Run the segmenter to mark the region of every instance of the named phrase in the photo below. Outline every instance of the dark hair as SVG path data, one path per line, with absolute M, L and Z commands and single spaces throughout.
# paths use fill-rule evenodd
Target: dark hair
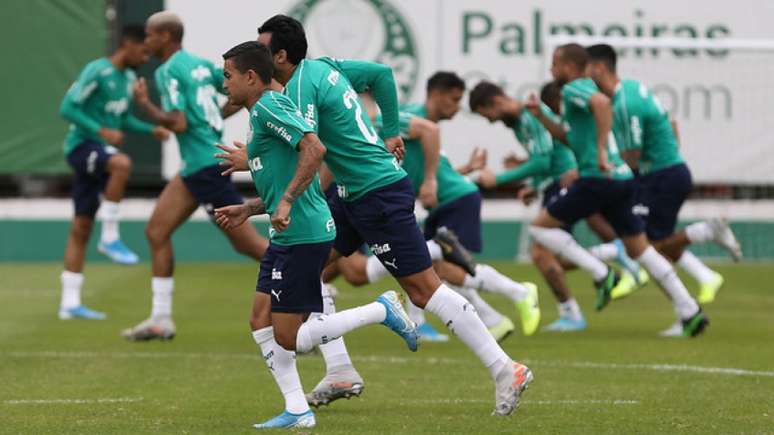
M 252 70 L 260 77 L 261 81 L 266 84 L 270 83 L 273 73 L 273 62 L 271 53 L 266 46 L 256 41 L 248 41 L 237 45 L 226 52 L 222 56 L 224 60 L 232 59 L 236 69 L 243 73 Z
M 463 91 L 466 89 L 466 85 L 463 79 L 453 72 L 443 71 L 438 71 L 431 76 L 427 81 L 426 90 L 428 94 L 434 90 L 447 91 L 455 89 L 459 89 Z
M 142 43 L 145 39 L 145 29 L 143 25 L 137 24 L 130 24 L 125 26 L 121 29 L 120 38 L 121 43 L 126 40 L 131 41 L 137 43 Z
M 581 70 L 585 69 L 589 56 L 584 47 L 576 43 L 569 43 L 559 47 L 562 60 L 575 64 Z
M 486 81 L 482 81 L 475 86 L 470 92 L 469 97 L 469 104 L 471 111 L 475 112 L 478 108 L 491 105 L 495 96 L 504 95 L 503 89 L 499 86 L 493 83 Z
M 589 57 L 589 61 L 602 61 L 611 72 L 616 72 L 617 54 L 613 47 L 607 44 L 597 44 L 585 48 Z
M 553 106 L 553 104 L 558 102 L 561 97 L 561 87 L 556 81 L 551 81 L 546 83 L 541 87 L 540 96 L 540 100 L 545 104 L 549 106 Z
M 301 23 L 297 20 L 286 15 L 278 14 L 265 21 L 258 29 L 258 34 L 267 33 L 272 33 L 271 40 L 269 45 L 272 53 L 276 53 L 282 50 L 286 51 L 288 60 L 295 65 L 299 64 L 306 56 L 308 45 L 304 29 Z

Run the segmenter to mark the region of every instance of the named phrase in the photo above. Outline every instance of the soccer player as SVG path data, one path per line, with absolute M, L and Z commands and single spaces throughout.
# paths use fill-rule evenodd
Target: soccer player
M 340 197 L 332 209 L 337 231 L 333 257 L 350 255 L 365 242 L 398 281 L 414 304 L 438 316 L 479 358 L 490 374 L 496 389 L 495 415 L 510 415 L 517 406 L 521 395 L 533 378 L 532 373 L 526 366 L 513 362 L 497 343 L 466 300 L 441 282 L 433 270 L 430 256 L 414 215 L 414 193 L 406 173 L 389 150 L 401 150 L 396 88 L 390 67 L 368 62 L 305 59 L 307 48 L 305 32 L 300 22 L 284 15 L 277 15 L 266 21 L 258 30 L 258 40 L 271 48 L 275 67 L 274 78 L 285 86 L 285 94 L 299 107 L 305 118 L 315 129 L 326 147 L 325 162 L 334 175 Z M 385 141 L 381 139 L 364 113 L 357 92 L 370 89 L 382 111 Z
M 403 105 L 400 114 L 400 131 L 405 141 L 405 155 L 402 164 L 414 187 L 414 193 L 429 213 L 424 224 L 425 239 L 433 239 L 437 233 L 449 230 L 453 232 L 465 248 L 471 252 L 480 252 L 482 248 L 481 231 L 481 197 L 478 187 L 452 167 L 448 159 L 441 150 L 438 122 L 453 118 L 459 110 L 459 104 L 465 90 L 465 82 L 453 72 L 438 71 L 428 79 L 426 103 Z M 537 330 L 540 320 L 540 311 L 538 305 L 537 287 L 532 283 L 517 283 L 486 264 L 477 264 L 474 276 L 467 274 L 461 267 L 445 262 L 435 262 L 435 268 L 440 278 L 454 286 L 457 291 L 472 303 L 496 340 L 500 341 L 514 330 L 513 322 L 492 308 L 477 294 L 477 289 L 503 295 L 514 303 L 521 319 L 521 328 L 524 335 L 532 335 Z M 369 279 L 378 278 L 387 273 L 387 269 L 379 266 L 378 260 L 372 257 L 369 261 L 369 269 L 380 273 L 369 273 Z M 420 322 L 425 322 L 422 310 L 414 314 Z
M 635 188 L 631 171 L 622 161 L 614 143 L 608 139 L 612 122 L 612 111 L 610 99 L 598 89 L 592 80 L 584 77 L 588 56 L 584 48 L 577 44 L 567 44 L 555 49 L 551 69 L 555 80 L 562 84 L 562 117 L 565 126 L 554 122 L 540 110 L 540 107 L 533 94 L 526 106 L 555 138 L 571 147 L 578 164 L 580 178 L 571 185 L 566 194 L 547 206 L 532 223 L 530 232 L 534 239 L 553 252 L 565 257 L 591 274 L 597 287 L 597 310 L 602 309 L 610 301 L 610 295 L 618 280 L 615 273 L 603 262 L 578 245 L 571 235 L 560 229 L 562 225 L 571 224 L 598 211 L 607 219 L 622 239 L 628 254 L 644 267 L 666 292 L 672 303 L 677 317 L 682 322 L 684 336 L 695 336 L 703 332 L 710 321 L 688 292 L 669 262 L 648 243 L 641 220 L 633 214 Z
M 149 100 L 146 83 L 140 79 L 135 85 L 134 93 L 137 104 L 156 122 L 170 129 L 176 134 L 183 163 L 182 170 L 169 181 L 159 196 L 145 231 L 150 246 L 152 262 L 152 308 L 150 317 L 137 325 L 122 332 L 123 337 L 131 340 L 172 339 L 177 332 L 172 317 L 173 273 L 174 265 L 171 235 L 201 204 L 211 216 L 215 208 L 242 203 L 242 199 L 229 177 L 222 177 L 219 161 L 214 155 L 221 140 L 223 121 L 216 96 L 222 89 L 223 73 L 210 62 L 194 55 L 182 48 L 183 23 L 175 14 L 164 10 L 149 17 L 146 24 L 146 47 L 164 62 L 155 72 L 155 78 L 161 97 L 162 109 Z M 236 251 L 257 260 L 261 260 L 268 242 L 258 235 L 252 225 L 245 224 L 223 230 Z
M 232 48 L 224 54 L 224 85 L 232 105 L 241 105 L 250 110 L 250 131 L 247 144 L 248 164 L 238 170 L 249 168 L 259 197 L 245 204 L 215 209 L 218 223 L 225 228 L 242 225 L 250 215 L 270 213 L 272 229 L 269 246 L 261 263 L 251 321 L 252 334 L 262 353 L 263 357 L 285 398 L 286 406 L 283 413 L 254 427 L 261 429 L 272 428 L 313 427 L 316 420 L 306 401 L 295 363 L 295 351 L 304 352 L 350 331 L 369 324 L 383 323 L 404 339 L 411 351 L 417 350 L 415 325 L 410 321 L 394 291 L 387 291 L 373 303 L 328 315 L 309 316 L 323 311 L 320 276 L 329 256 L 336 233 L 336 227 L 320 187 L 317 172 L 326 150 L 301 113 L 288 97 L 270 89 L 273 70 L 272 56 L 267 47 L 256 41 L 248 41 Z
M 639 171 L 638 184 L 638 197 L 644 217 L 648 239 L 663 255 L 684 268 L 699 281 L 701 288 L 699 296 L 699 303 L 711 303 L 724 280 L 721 275 L 708 269 L 701 261 L 684 248 L 691 243 L 713 241 L 728 251 L 735 261 L 741 257 L 740 246 L 729 226 L 720 218 L 691 224 L 682 231 L 674 233 L 679 211 L 692 189 L 692 179 L 690 171 L 679 152 L 678 143 L 666 111 L 652 92 L 641 82 L 629 79 L 620 80 L 616 70 L 617 56 L 611 45 L 599 44 L 588 47 L 589 61 L 586 72 L 604 94 L 613 100 L 613 123 L 612 128 L 623 157 L 630 167 Z
M 106 314 L 89 309 L 81 303 L 81 291 L 86 247 L 93 228 L 94 218 L 100 206 L 100 194 L 104 197 L 101 209 L 102 230 L 98 250 L 119 264 L 136 264 L 139 258 L 119 238 L 119 207 L 131 169 L 130 157 L 114 148 L 125 143 L 123 130 L 151 134 L 162 140 L 169 134 L 166 129 L 139 120 L 130 114 L 131 100 L 130 89 L 137 77 L 131 69 L 146 63 L 148 58 L 144 43 L 145 34 L 142 26 L 130 25 L 122 29 L 119 47 L 110 57 L 97 59 L 87 64 L 64 97 L 60 109 L 61 116 L 72 124 L 63 145 L 66 159 L 75 172 L 72 192 L 75 210 L 64 255 L 64 270 L 61 275 L 62 294 L 59 313 L 60 319 L 82 318 L 87 319 L 104 319 Z

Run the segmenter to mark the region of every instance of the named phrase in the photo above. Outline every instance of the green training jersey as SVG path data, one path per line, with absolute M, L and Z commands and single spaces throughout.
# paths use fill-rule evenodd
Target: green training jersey
M 269 214 L 273 213 L 295 173 L 298 160 L 297 146 L 305 134 L 313 132 L 313 128 L 306 123 L 300 112 L 286 95 L 273 91 L 266 91 L 250 111 L 250 127 L 247 147 L 249 168 L 257 193 L 265 204 Z M 336 234 L 334 222 L 319 183 L 319 179 L 316 174 L 311 184 L 294 202 L 290 214 L 290 223 L 285 231 L 279 232 L 269 229 L 270 242 L 280 245 L 292 245 L 318 243 L 333 240 Z
M 316 60 L 303 59 L 297 66 L 285 87 L 284 92 L 302 112 L 305 119 L 314 129 L 327 149 L 325 162 L 333 173 L 340 197 L 346 201 L 353 201 L 371 191 L 398 181 L 407 176 L 398 162 L 387 150 L 382 140 L 375 130 L 356 91 L 374 87 L 375 82 L 384 77 L 383 72 L 386 67 L 382 65 L 355 61 L 338 61 L 324 58 Z M 397 113 L 389 116 L 383 108 L 385 129 L 396 129 Z M 356 90 L 350 81 L 351 76 L 361 89 Z M 392 97 L 397 101 L 397 95 L 393 81 Z M 383 107 L 382 101 L 374 94 L 376 101 Z M 354 62 L 358 68 L 349 68 Z
M 155 70 L 155 78 L 161 98 L 163 111 L 181 111 L 186 115 L 187 127 L 184 132 L 176 135 L 182 161 L 181 176 L 187 176 L 203 168 L 219 164 L 214 155 L 218 150 L 215 145 L 222 142 L 222 134 L 224 125 L 217 97 L 217 93 L 223 93 L 223 72 L 209 61 L 181 49 L 175 53 Z
M 63 99 L 60 110 L 62 116 L 71 123 L 70 128 L 64 143 L 64 150 L 67 155 L 85 139 L 105 143 L 98 133 L 101 128 L 119 129 L 143 133 L 151 133 L 153 126 L 136 118 L 130 114 L 132 87 L 136 79 L 135 73 L 128 68 L 123 70 L 118 69 L 106 58 L 100 58 L 87 64 L 81 72 L 78 78 L 69 89 Z
M 655 95 L 642 83 L 635 80 L 621 80 L 616 87 L 612 102 L 613 106 L 613 131 L 617 142 L 621 150 L 635 149 L 642 151 L 638 163 L 640 172 L 644 174 L 685 162 L 679 152 L 678 144 L 667 113 Z
M 622 179 L 631 179 L 633 175 L 631 171 L 621 158 L 614 139 L 609 139 L 607 144 L 608 162 L 615 168 L 609 173 L 604 173 L 598 168 L 597 151 L 597 132 L 596 123 L 590 105 L 590 98 L 600 90 L 590 78 L 580 78 L 562 86 L 562 117 L 567 134 L 567 144 L 575 155 L 581 177 L 592 177 Z
M 410 139 L 408 135 L 411 121 L 414 117 L 427 118 L 427 108 L 422 104 L 408 104 L 400 107 L 400 131 L 405 141 L 405 154 L 402 164 L 412 183 L 416 195 L 418 195 L 420 187 L 424 181 L 424 168 L 425 158 L 421 142 L 417 139 Z M 478 187 L 466 177 L 457 172 L 451 164 L 448 158 L 442 150 L 436 175 L 438 187 L 437 194 L 439 207 L 471 193 L 478 191 Z

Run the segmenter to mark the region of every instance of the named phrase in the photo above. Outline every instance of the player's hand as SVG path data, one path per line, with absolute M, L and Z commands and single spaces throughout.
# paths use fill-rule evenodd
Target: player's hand
M 383 140 L 388 151 L 396 157 L 399 161 L 403 160 L 405 154 L 405 150 L 403 140 L 400 136 L 389 137 Z
M 491 189 L 497 186 L 495 174 L 490 170 L 485 168 L 478 173 L 477 182 L 480 186 L 487 189 Z
M 560 187 L 565 188 L 569 188 L 579 177 L 577 170 L 573 169 L 562 174 L 559 181 Z
M 471 154 L 467 167 L 470 169 L 470 172 L 484 169 L 486 166 L 488 157 L 488 153 L 486 149 L 476 147 Z
M 121 146 L 124 142 L 124 135 L 122 131 L 114 129 L 106 128 L 101 128 L 98 133 L 101 138 L 105 140 L 108 144 L 116 146 Z
M 133 97 L 136 102 L 140 104 L 148 103 L 149 97 L 147 84 L 145 78 L 141 77 L 137 80 L 136 80 L 133 86 Z
M 531 93 L 528 98 L 524 105 L 525 108 L 533 115 L 537 117 L 541 114 L 540 107 L 540 102 L 535 94 Z
M 524 187 L 518 191 L 517 195 L 518 199 L 522 201 L 527 206 L 531 204 L 537 198 L 537 194 L 536 190 L 530 187 Z
M 598 154 L 597 158 L 598 162 L 598 168 L 604 173 L 611 172 L 614 168 L 608 160 L 608 154 L 606 149 L 601 149 L 603 150 L 598 150 Z
M 171 133 L 171 131 L 162 126 L 157 126 L 153 128 L 152 133 L 153 137 L 161 141 L 164 141 L 168 139 Z
M 230 175 L 234 172 L 239 171 L 245 171 L 249 169 L 248 164 L 248 159 L 246 145 L 238 141 L 234 141 L 234 146 L 228 146 L 224 144 L 216 144 L 216 146 L 224 152 L 213 155 L 217 158 L 223 160 L 218 164 L 225 168 L 221 175 L 226 176 Z
M 231 205 L 215 209 L 214 214 L 217 225 L 224 229 L 229 229 L 236 228 L 247 220 L 250 216 L 248 208 L 245 204 L 241 204 L 237 205 Z
M 514 154 L 510 153 L 503 158 L 503 166 L 507 169 L 511 169 L 516 167 L 523 163 L 524 161 L 525 160 L 521 159 Z
M 425 179 L 420 187 L 419 192 L 419 199 L 422 205 L 426 209 L 430 209 L 435 208 L 438 204 L 437 192 L 437 188 L 438 188 L 436 179 Z
M 283 198 L 279 202 L 274 212 L 271 217 L 271 225 L 277 232 L 281 232 L 287 229 L 290 223 L 290 213 L 292 204 Z

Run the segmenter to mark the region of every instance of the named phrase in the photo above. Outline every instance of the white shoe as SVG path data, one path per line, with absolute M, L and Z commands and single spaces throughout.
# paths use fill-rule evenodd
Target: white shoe
M 496 392 L 495 390 L 496 407 L 492 414 L 496 416 L 508 416 L 516 410 L 519 405 L 521 396 L 533 380 L 533 375 L 530 369 L 526 366 L 516 362 L 510 361 L 497 375 L 495 380 Z
M 725 219 L 713 218 L 708 221 L 708 224 L 712 230 L 713 234 L 713 240 L 728 251 L 734 261 L 737 262 L 742 258 L 742 251 L 739 243 L 733 232 Z
M 132 341 L 145 341 L 154 339 L 167 340 L 171 340 L 176 334 L 176 327 L 170 316 L 162 317 L 151 317 L 143 321 L 134 327 L 126 329 L 120 334 L 125 338 Z
M 678 338 L 683 338 L 683 325 L 680 320 L 676 320 L 670 327 L 660 332 L 659 334 L 661 337 Z
M 307 402 L 310 406 L 317 407 L 321 405 L 326 405 L 338 399 L 356 397 L 360 395 L 364 389 L 364 381 L 357 371 L 352 367 L 328 373 L 306 397 Z

